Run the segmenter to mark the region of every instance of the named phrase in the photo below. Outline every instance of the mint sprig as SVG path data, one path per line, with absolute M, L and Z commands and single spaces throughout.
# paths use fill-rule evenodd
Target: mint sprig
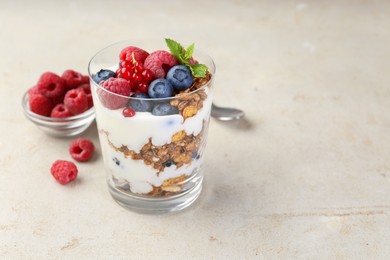
M 190 61 L 194 52 L 194 43 L 190 45 L 186 49 L 179 43 L 171 39 L 166 38 L 165 40 L 168 47 L 173 56 L 180 62 L 180 64 L 187 66 L 190 70 L 193 76 L 202 78 L 206 76 L 207 66 L 203 64 L 190 64 Z

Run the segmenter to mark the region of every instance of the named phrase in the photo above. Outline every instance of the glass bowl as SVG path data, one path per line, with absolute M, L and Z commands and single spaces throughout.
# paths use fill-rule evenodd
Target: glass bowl
M 39 115 L 31 111 L 29 105 L 29 95 L 27 91 L 23 96 L 22 103 L 23 111 L 26 117 L 35 124 L 42 130 L 46 133 L 53 136 L 60 137 L 64 137 L 73 136 L 81 133 L 87 129 L 95 119 L 95 111 L 94 107 L 93 107 L 81 114 L 69 117 L 63 118 L 53 118 Z

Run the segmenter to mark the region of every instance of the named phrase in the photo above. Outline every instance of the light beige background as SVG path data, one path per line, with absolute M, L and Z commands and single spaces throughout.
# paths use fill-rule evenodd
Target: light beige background
M 387 259 L 390 249 L 390 2 L 386 1 L 165 1 L 2 1 L 0 5 L 0 161 L 0 256 L 11 259 L 26 257 L 38 259 L 75 258 L 133 258 L 152 259 L 172 256 L 177 259 L 194 258 L 229 259 L 295 259 Z M 92 162 L 79 165 L 79 179 L 67 187 L 57 184 L 48 173 L 51 163 L 58 159 L 70 159 L 67 149 L 71 139 L 58 139 L 47 136 L 23 116 L 21 102 L 23 92 L 34 84 L 41 73 L 48 70 L 58 73 L 70 68 L 86 73 L 87 63 L 96 51 L 114 41 L 144 37 L 170 37 L 185 42 L 195 42 L 197 47 L 205 50 L 214 58 L 217 65 L 215 102 L 221 105 L 234 106 L 244 109 L 247 114 L 246 120 L 231 124 L 211 121 L 206 163 L 206 182 L 202 196 L 193 207 L 177 215 L 149 216 L 136 214 L 125 210 L 113 202 L 107 191 L 101 155 L 98 151 Z M 91 138 L 99 146 L 94 124 L 83 136 Z

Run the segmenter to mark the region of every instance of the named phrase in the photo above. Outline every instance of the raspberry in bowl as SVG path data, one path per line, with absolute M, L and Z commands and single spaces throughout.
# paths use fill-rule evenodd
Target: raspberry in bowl
M 60 76 L 52 72 L 46 72 L 41 75 L 36 85 L 28 90 L 24 95 L 22 101 L 23 110 L 26 117 L 46 133 L 53 136 L 62 137 L 73 136 L 81 133 L 86 130 L 95 119 L 95 113 L 89 81 L 89 77 L 81 74 L 73 70 L 67 70 Z
M 100 142 L 107 178 L 108 187 L 113 199 L 121 205 L 135 211 L 145 213 L 163 213 L 177 211 L 187 207 L 195 201 L 201 192 L 203 177 L 202 168 L 212 101 L 213 89 L 212 84 L 215 73 L 215 66 L 212 59 L 207 54 L 195 49 L 193 44 L 186 48 L 175 41 L 167 39 L 159 44 L 155 41 L 146 41 L 139 44 L 132 42 L 121 42 L 110 46 L 97 53 L 89 62 L 89 72 Z

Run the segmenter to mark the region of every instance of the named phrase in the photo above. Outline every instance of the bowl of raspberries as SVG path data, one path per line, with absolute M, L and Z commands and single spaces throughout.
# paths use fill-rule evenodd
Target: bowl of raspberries
M 65 70 L 61 75 L 51 72 L 44 72 L 39 78 L 35 86 L 31 87 L 24 95 L 22 101 L 23 110 L 26 117 L 46 133 L 51 135 L 60 137 L 73 136 L 81 133 L 86 130 L 95 119 L 95 111 L 93 105 L 92 97 L 90 88 L 89 77 L 73 70 Z

